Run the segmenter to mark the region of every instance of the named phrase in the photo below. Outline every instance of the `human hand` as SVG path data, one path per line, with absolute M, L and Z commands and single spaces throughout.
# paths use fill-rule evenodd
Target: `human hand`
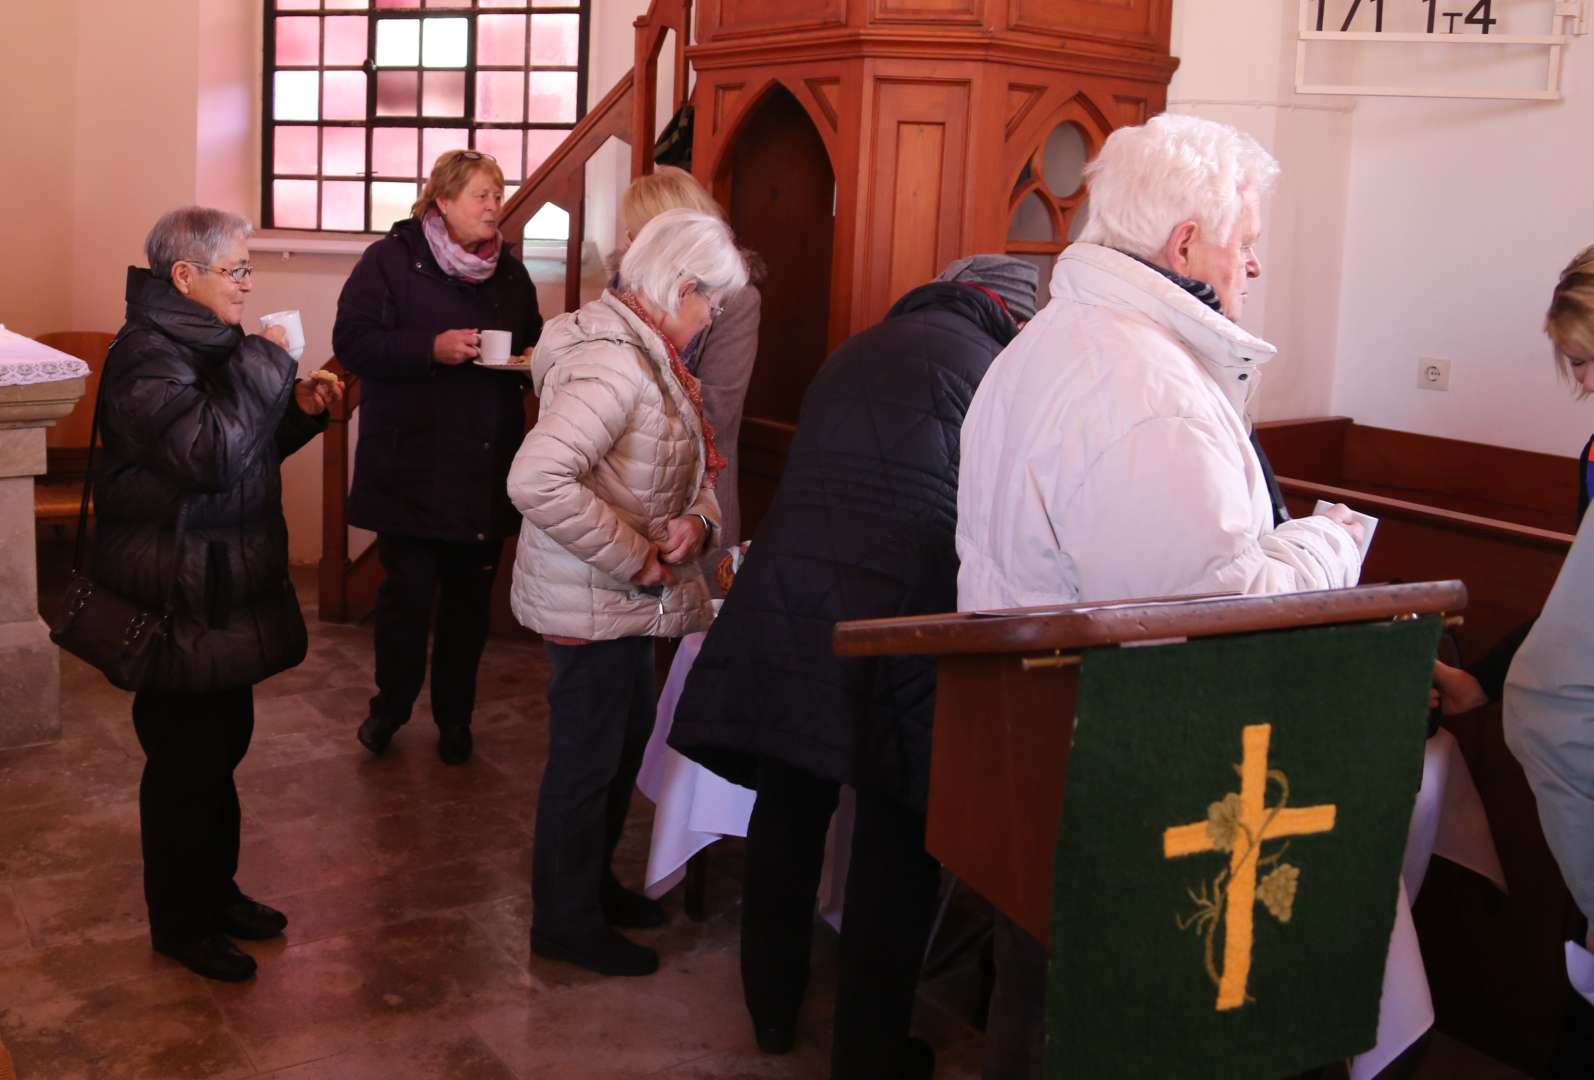
M 344 388 L 341 381 L 328 382 L 313 378 L 296 382 L 294 389 L 295 399 L 298 406 L 306 415 L 315 416 L 322 414 L 335 402 L 340 402 L 344 395 Z
M 457 365 L 468 362 L 480 354 L 480 335 L 478 329 L 456 329 L 443 332 L 434 338 L 433 357 L 436 362 L 448 365 Z
M 665 541 L 660 545 L 662 562 L 677 565 L 688 560 L 700 551 L 707 537 L 707 531 L 701 519 L 695 513 L 672 519 L 667 523 Z
M 273 324 L 263 328 L 260 335 L 285 351 L 289 349 L 289 340 L 285 328 L 278 324 Z
M 1343 503 L 1337 503 L 1321 512 L 1321 515 L 1345 528 L 1359 548 L 1362 542 L 1364 534 L 1364 527 L 1353 511 Z
M 1479 682 L 1470 673 L 1435 660 L 1433 672 L 1434 687 L 1438 705 L 1445 716 L 1458 715 L 1481 707 L 1489 701 Z
M 656 545 L 650 545 L 646 560 L 633 579 L 633 583 L 646 588 L 664 585 L 673 585 L 676 580 L 672 570 L 660 560 L 660 548 Z

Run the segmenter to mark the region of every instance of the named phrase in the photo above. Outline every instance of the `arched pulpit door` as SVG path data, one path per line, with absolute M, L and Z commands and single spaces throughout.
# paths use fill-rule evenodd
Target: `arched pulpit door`
M 787 89 L 773 86 L 742 123 L 726 159 L 730 171 L 728 215 L 741 244 L 757 252 L 767 264 L 768 276 L 763 288 L 758 354 L 747 397 L 739 444 L 740 498 L 743 537 L 750 537 L 774 494 L 806 387 L 826 357 L 835 219 L 835 178 L 825 146 L 809 115 Z

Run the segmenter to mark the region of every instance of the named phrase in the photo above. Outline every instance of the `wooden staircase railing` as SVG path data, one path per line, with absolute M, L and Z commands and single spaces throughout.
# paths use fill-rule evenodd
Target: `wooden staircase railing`
M 504 206 L 499 229 L 516 249 L 527 222 L 544 204 L 555 204 L 571 215 L 566 253 L 564 308 L 571 311 L 580 305 L 582 248 L 585 230 L 586 164 L 612 136 L 631 145 L 632 177 L 652 170 L 658 63 L 668 32 L 676 32 L 673 60 L 676 109 L 686 102 L 689 90 L 687 53 L 692 0 L 653 0 L 647 13 L 635 20 L 635 65 L 573 129 L 568 136 Z M 360 402 L 360 381 L 333 359 L 325 365 L 345 379 L 345 398 L 331 417 L 323 440 L 323 552 L 319 567 L 319 618 L 324 621 L 354 622 L 371 611 L 382 575 L 374 545 L 350 559 L 346 508 L 352 451 L 348 425 Z

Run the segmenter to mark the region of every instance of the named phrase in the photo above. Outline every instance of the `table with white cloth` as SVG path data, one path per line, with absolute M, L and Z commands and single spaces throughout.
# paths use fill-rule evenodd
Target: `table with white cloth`
M 0 750 L 53 741 L 61 737 L 59 702 L 59 655 L 38 612 L 33 478 L 46 472 L 46 428 L 69 413 L 83 395 L 89 365 L 0 326 Z
M 653 899 L 665 894 L 683 879 L 688 861 L 709 845 L 726 836 L 745 837 L 755 798 L 753 790 L 731 783 L 667 746 L 676 706 L 689 671 L 701 647 L 704 633 L 694 633 L 682 638 L 658 702 L 655 726 L 637 778 L 637 788 L 656 805 L 654 824 L 645 880 L 645 893 Z M 839 931 L 847 865 L 850 859 L 853 812 L 853 789 L 844 786 L 826 840 L 826 853 L 819 890 L 819 913 Z
M 1506 884 L 1480 797 L 1454 736 L 1442 729 L 1426 742 L 1422 781 L 1411 820 L 1383 986 L 1376 1046 L 1351 1061 L 1351 1080 L 1369 1080 L 1425 1034 L 1434 1023 L 1433 1005 L 1410 908 L 1420 891 L 1431 856 L 1438 855 L 1478 873 L 1504 890 Z M 700 632 L 682 639 L 659 700 L 655 727 L 637 781 L 638 788 L 657 805 L 645 882 L 646 895 L 657 898 L 681 882 L 689 859 L 724 836 L 745 836 L 755 796 L 751 790 L 729 782 L 667 746 L 675 708 L 704 636 Z M 851 788 L 845 788 L 829 833 L 819 909 L 828 922 L 839 928 L 850 842 L 852 815 Z M 1594 992 L 1594 958 L 1579 970 Z M 1569 947 L 1569 967 L 1576 962 Z

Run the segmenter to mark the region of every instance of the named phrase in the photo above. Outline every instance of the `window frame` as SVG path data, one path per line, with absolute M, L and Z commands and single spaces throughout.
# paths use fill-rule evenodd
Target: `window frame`
M 587 114 L 592 0 L 563 0 L 556 4 L 529 0 L 512 7 L 484 7 L 476 0 L 433 6 L 426 0 L 415 8 L 380 8 L 371 0 L 362 8 L 329 6 L 337 0 L 320 0 L 315 7 L 279 9 L 277 0 L 263 0 L 260 221 L 262 229 L 303 231 L 338 236 L 380 235 L 389 226 L 372 222 L 372 184 L 383 179 L 372 169 L 375 132 L 380 128 L 410 129 L 417 132 L 419 177 L 390 177 L 396 181 L 424 183 L 431 163 L 421 164 L 426 129 L 453 129 L 466 131 L 468 147 L 475 148 L 477 130 L 505 130 L 521 132 L 520 187 L 531 177 L 524 167 L 527 133 L 548 130 L 571 132 Z M 524 72 L 528 79 L 536 71 L 574 72 L 576 79 L 575 116 L 571 122 L 533 122 L 528 117 L 518 122 L 475 120 L 478 73 L 494 71 Z M 280 71 L 326 72 L 358 71 L 366 75 L 364 119 L 331 121 L 323 117 L 324 93 L 318 91 L 316 120 L 279 120 L 274 117 L 276 74 Z M 418 21 L 427 18 L 466 18 L 465 64 L 458 68 L 425 68 L 423 52 L 414 66 L 377 67 L 376 60 L 378 25 L 388 21 Z M 478 19 L 483 15 L 526 15 L 525 61 L 520 67 L 477 64 Z M 531 65 L 532 21 L 539 15 L 576 15 L 579 21 L 576 65 Z M 277 17 L 318 17 L 317 66 L 277 66 Z M 366 20 L 366 60 L 360 65 L 326 65 L 326 21 L 328 16 L 364 16 Z M 275 129 L 280 126 L 309 128 L 317 131 L 316 173 L 279 173 L 275 167 Z M 424 95 L 419 76 L 426 71 L 459 72 L 464 78 L 463 116 L 430 118 L 423 113 Z M 275 221 L 274 181 L 303 180 L 315 182 L 315 226 L 281 226 Z M 363 189 L 361 230 L 323 227 L 323 185 L 328 181 L 361 183 Z M 365 169 L 357 175 L 325 174 L 324 131 L 335 128 L 364 130 Z M 416 114 L 412 116 L 378 116 L 378 71 L 417 72 Z

